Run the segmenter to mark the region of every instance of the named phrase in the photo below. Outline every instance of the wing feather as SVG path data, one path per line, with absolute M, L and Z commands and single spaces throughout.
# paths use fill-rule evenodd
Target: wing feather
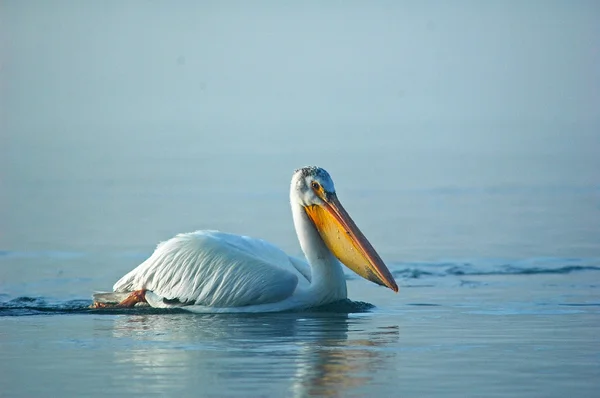
M 214 231 L 197 231 L 192 233 L 180 234 L 170 240 L 160 243 L 152 255 L 136 268 L 116 282 L 113 288 L 115 292 L 123 292 L 144 289 L 151 291 L 157 295 L 169 300 L 177 300 L 183 303 L 214 307 L 233 307 L 271 303 L 284 300 L 293 294 L 299 282 L 305 283 L 310 280 L 310 270 L 306 264 L 299 260 L 290 258 L 281 250 L 262 240 Z

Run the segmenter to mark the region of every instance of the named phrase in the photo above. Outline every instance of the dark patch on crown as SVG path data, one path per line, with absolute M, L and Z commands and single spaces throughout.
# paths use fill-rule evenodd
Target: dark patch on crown
M 322 168 L 315 166 L 308 166 L 295 170 L 294 174 L 299 173 L 302 177 L 315 176 L 322 179 L 328 178 L 331 179 L 327 171 Z

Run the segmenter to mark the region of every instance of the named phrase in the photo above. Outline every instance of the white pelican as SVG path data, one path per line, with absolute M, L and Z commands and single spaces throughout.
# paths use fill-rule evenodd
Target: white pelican
M 340 262 L 365 279 L 398 291 L 398 287 L 388 268 L 339 202 L 330 175 L 322 168 L 311 166 L 296 170 L 291 180 L 290 199 L 296 233 L 308 263 L 288 255 L 268 242 L 259 239 L 213 231 L 199 231 L 182 234 L 159 244 L 150 257 L 115 283 L 113 287 L 114 293 L 95 293 L 93 307 L 99 308 L 112 306 L 129 307 L 144 301 L 153 307 L 168 308 L 180 307 L 195 312 L 272 312 L 315 307 L 347 298 L 347 286 Z

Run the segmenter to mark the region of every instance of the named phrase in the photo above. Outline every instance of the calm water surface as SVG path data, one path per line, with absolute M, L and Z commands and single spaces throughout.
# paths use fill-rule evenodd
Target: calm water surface
M 57 1 L 50 3 L 0 2 L 1 51 L 0 178 L 0 397 L 93 396 L 295 396 L 596 397 L 600 391 L 600 123 L 600 75 L 598 7 L 594 2 L 534 4 L 462 2 L 463 7 L 406 3 L 285 6 L 258 2 L 234 8 L 200 3 L 82 4 Z M 157 243 L 179 232 L 210 228 L 267 239 L 295 256 L 301 254 L 294 232 L 288 202 L 288 185 L 294 168 L 316 163 L 331 172 L 341 201 L 392 270 L 400 287 L 399 295 L 347 273 L 350 301 L 310 312 L 246 316 L 193 314 L 157 310 L 103 311 L 88 309 L 92 291 L 105 290 L 149 255 Z
M 597 190 L 531 190 L 490 193 L 473 190 L 352 194 L 339 184 L 340 199 L 356 200 L 348 208 L 382 252 L 401 288 L 398 295 L 348 274 L 349 294 L 353 300 L 374 304 L 340 304 L 318 312 L 241 316 L 201 316 L 187 313 L 141 310 L 110 312 L 88 309 L 90 292 L 109 288 L 115 280 L 150 254 L 154 241 L 142 246 L 128 230 L 131 222 L 126 211 L 120 220 L 103 214 L 87 214 L 92 225 L 112 231 L 99 241 L 85 236 L 89 221 L 79 229 L 65 228 L 79 223 L 73 219 L 54 226 L 56 233 L 41 240 L 56 249 L 13 250 L 8 242 L 0 255 L 0 343 L 2 396 L 98 396 L 130 394 L 204 396 L 368 396 L 375 393 L 390 396 L 463 396 L 467 394 L 491 396 L 594 396 L 600 381 L 600 259 L 576 254 L 597 252 L 598 219 Z M 285 193 L 244 198 L 248 212 L 237 228 L 259 235 L 277 234 L 279 226 L 291 224 L 291 216 L 267 218 L 251 211 L 272 202 L 285 207 Z M 68 195 L 49 187 L 40 189 L 48 202 L 75 199 L 90 206 L 103 187 L 80 189 L 80 183 L 64 181 L 61 187 Z M 514 242 L 515 225 L 533 233 L 527 243 L 547 255 L 537 257 L 515 255 L 532 249 Z M 164 197 L 159 189 L 137 199 L 141 206 L 157 206 L 178 196 L 174 192 Z M 388 213 L 406 219 L 401 225 L 383 221 L 379 225 L 369 224 L 369 216 L 377 217 L 385 206 L 397 209 Z M 456 213 L 440 224 L 437 210 L 419 210 L 418 201 L 437 203 Z M 298 250 L 292 230 L 271 240 L 297 254 Z M 126 207 L 132 193 L 125 185 L 113 189 L 115 205 Z M 200 219 L 211 211 L 202 205 L 202 193 L 186 201 Z M 162 230 L 186 223 L 160 221 L 155 226 L 156 241 L 170 237 Z M 447 259 L 403 261 L 401 254 L 405 249 L 408 257 L 430 258 L 452 246 Z M 217 208 L 238 206 L 238 193 L 224 194 Z M 524 206 L 538 213 L 534 225 L 524 225 Z M 412 230 L 418 236 L 405 239 L 413 245 L 402 246 L 401 237 Z M 438 224 L 440 231 L 423 231 L 422 223 Z M 557 223 L 571 230 L 550 231 Z M 569 240 L 552 240 L 554 235 L 573 237 Z M 563 217 L 578 218 L 578 222 L 564 223 Z M 489 251 L 494 257 L 469 256 Z M 235 190 L 235 180 L 223 185 Z M 470 220 L 456 220 L 457 213 Z M 580 205 L 566 208 L 565 202 Z M 454 256 L 460 248 L 463 258 Z M 288 190 L 284 180 L 280 190 Z

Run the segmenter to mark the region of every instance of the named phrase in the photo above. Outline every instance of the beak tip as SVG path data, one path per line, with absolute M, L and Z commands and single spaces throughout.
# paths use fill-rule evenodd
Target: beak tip
M 396 293 L 400 292 L 399 291 L 399 288 L 396 283 L 396 282 L 392 280 L 392 282 L 386 285 L 386 286 L 392 290 Z

